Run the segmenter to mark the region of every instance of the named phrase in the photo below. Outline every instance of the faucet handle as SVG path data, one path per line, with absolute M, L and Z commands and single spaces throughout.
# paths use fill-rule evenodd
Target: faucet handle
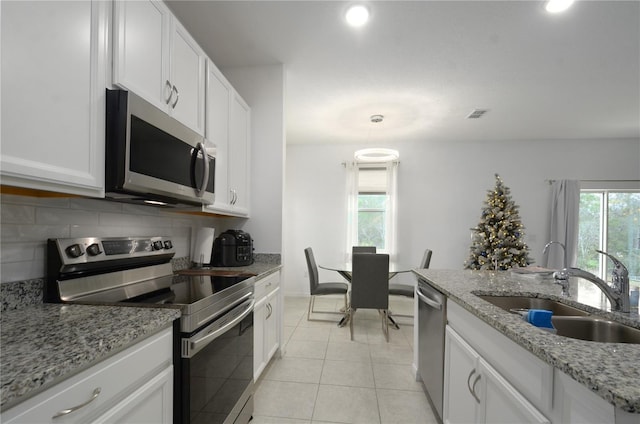
M 612 255 L 606 252 L 599 250 L 595 251 L 606 256 L 610 258 L 613 262 L 615 267 L 612 272 L 612 280 L 614 288 L 620 292 L 624 292 L 628 293 L 629 284 L 628 271 L 624 264 Z
M 570 297 L 570 287 L 569 280 L 570 274 L 567 267 L 563 269 L 553 273 L 554 283 L 560 285 L 562 289 L 561 295 L 564 297 Z

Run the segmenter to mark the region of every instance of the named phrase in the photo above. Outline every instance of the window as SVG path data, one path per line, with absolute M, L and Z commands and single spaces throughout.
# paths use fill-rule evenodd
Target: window
M 351 252 L 351 246 L 375 246 L 377 251 L 381 253 L 387 253 L 393 256 L 395 252 L 395 185 L 397 162 L 387 163 L 356 163 L 352 165 L 350 175 L 348 223 L 347 253 Z
M 613 262 L 603 255 L 597 253 L 595 249 L 607 252 L 620 260 L 627 267 L 631 286 L 640 285 L 640 192 L 604 190 L 583 190 L 580 195 L 578 249 L 577 256 L 577 266 L 594 274 L 606 281 L 610 280 L 613 267 Z
M 387 185 L 387 177 L 386 168 L 368 168 L 361 168 L 358 173 L 358 239 L 356 245 L 369 246 L 376 246 L 378 251 L 383 251 L 387 250 L 386 235 L 386 215 L 388 202 Z

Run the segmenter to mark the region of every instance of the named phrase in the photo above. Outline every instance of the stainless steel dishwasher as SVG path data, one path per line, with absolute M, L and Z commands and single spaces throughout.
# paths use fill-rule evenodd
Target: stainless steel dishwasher
M 423 280 L 419 279 L 417 288 L 418 306 L 418 372 L 423 383 L 428 398 L 440 421 L 442 423 L 444 363 L 445 334 L 446 318 L 446 297 Z

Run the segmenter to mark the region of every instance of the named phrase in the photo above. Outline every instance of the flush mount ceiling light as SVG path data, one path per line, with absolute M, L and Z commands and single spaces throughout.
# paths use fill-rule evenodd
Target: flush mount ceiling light
M 384 148 L 369 148 L 365 149 L 362 149 L 355 152 L 354 155 L 355 160 L 361 162 L 389 162 L 397 160 L 399 157 L 399 152 L 396 150 Z
M 353 27 L 360 27 L 364 25 L 368 21 L 369 15 L 369 10 L 363 5 L 353 5 L 346 11 L 345 18 L 348 24 Z
M 550 13 L 559 13 L 564 11 L 568 9 L 574 2 L 574 0 L 548 0 L 545 5 L 545 10 Z

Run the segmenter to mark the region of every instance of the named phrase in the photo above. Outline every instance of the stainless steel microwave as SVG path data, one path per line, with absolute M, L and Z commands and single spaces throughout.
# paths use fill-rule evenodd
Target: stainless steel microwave
M 183 205 L 203 205 L 212 204 L 214 200 L 215 160 L 215 149 L 211 148 L 203 137 L 159 109 L 133 93 L 123 90 L 107 90 L 106 103 L 106 158 L 105 187 L 106 197 L 113 200 L 173 207 Z

